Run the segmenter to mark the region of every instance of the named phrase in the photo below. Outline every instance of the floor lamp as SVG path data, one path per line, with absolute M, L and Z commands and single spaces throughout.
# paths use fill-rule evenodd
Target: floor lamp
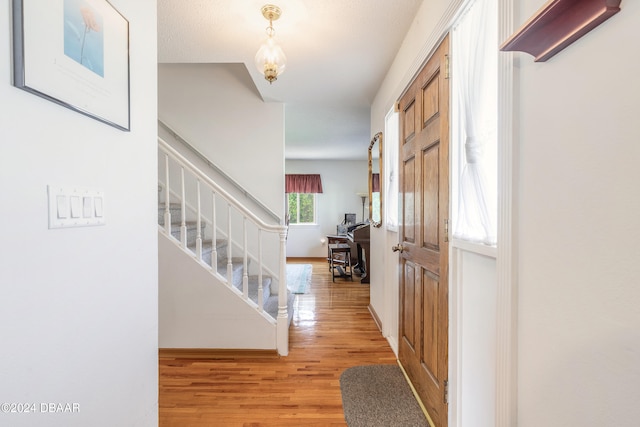
M 369 194 L 362 192 L 359 193 L 355 193 L 360 197 L 361 197 L 362 205 L 362 222 L 364 222 L 364 216 L 365 206 L 365 202 Z

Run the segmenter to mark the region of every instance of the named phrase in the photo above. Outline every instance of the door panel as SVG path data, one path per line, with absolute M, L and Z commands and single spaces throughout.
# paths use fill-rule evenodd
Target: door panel
M 406 109 L 404 113 L 406 120 L 403 121 L 403 133 L 405 136 L 403 143 L 407 143 L 411 139 L 412 139 L 415 134 L 415 104 L 414 99 L 412 99 Z
M 415 343 L 417 342 L 416 331 L 414 321 L 415 317 L 415 307 L 417 303 L 415 299 L 415 289 L 416 281 L 415 270 L 411 263 L 406 263 L 404 270 L 405 291 L 403 295 L 402 303 L 406 308 L 403 314 L 404 318 L 401 323 L 403 328 L 402 335 L 406 341 L 410 350 L 415 354 Z
M 423 113 L 424 121 L 423 126 L 432 118 L 439 112 L 439 74 L 436 74 L 423 89 L 422 100 L 423 98 L 423 107 L 424 115 Z
M 403 240 L 408 242 L 415 243 L 416 239 L 415 220 L 416 215 L 415 208 L 414 191 L 415 169 L 415 157 L 411 157 L 404 162 L 403 173 L 408 179 L 406 189 L 402 196 L 402 218 L 405 225 L 403 229 Z
M 423 308 L 424 329 L 423 350 L 423 361 L 425 368 L 431 376 L 432 380 L 439 378 L 438 353 L 439 344 L 438 339 L 438 293 L 439 283 L 436 277 L 432 277 L 426 270 L 423 270 L 424 296 L 425 304 Z
M 449 82 L 441 71 L 448 53 L 449 43 L 447 36 L 399 101 L 401 126 L 400 168 L 401 224 L 402 252 L 400 258 L 400 328 L 399 359 L 436 427 L 446 427 L 448 423 L 448 406 L 445 399 L 445 389 L 448 373 L 448 241 L 445 231 L 445 223 L 449 215 Z
M 423 229 L 423 247 L 438 250 L 439 246 L 439 216 L 438 212 L 439 204 L 439 169 L 438 167 L 440 154 L 438 145 L 436 144 L 423 151 L 422 160 L 423 180 L 422 184 L 423 192 L 423 202 L 422 206 L 424 222 Z

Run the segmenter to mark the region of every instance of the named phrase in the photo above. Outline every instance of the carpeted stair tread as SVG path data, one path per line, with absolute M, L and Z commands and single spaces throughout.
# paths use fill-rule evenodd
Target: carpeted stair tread
M 172 224 L 181 222 L 181 205 L 178 203 L 171 203 L 169 211 L 171 215 L 171 220 Z M 164 221 L 165 207 L 164 203 L 159 203 L 158 210 L 158 222 L 160 225 L 164 225 Z
M 277 319 L 278 309 L 278 295 L 272 295 L 264 301 L 264 311 L 271 315 L 275 319 Z M 288 323 L 290 326 L 293 315 L 293 302 L 295 298 L 295 294 L 288 291 L 287 294 L 287 305 L 288 319 Z
M 263 275 L 263 308 L 265 312 L 269 314 L 272 318 L 277 319 L 279 300 L 278 294 L 271 294 L 271 286 L 275 284 L 275 283 L 270 276 Z M 251 300 L 257 304 L 258 302 L 258 275 L 248 277 L 248 295 Z M 290 325 L 293 315 L 293 303 L 296 295 L 287 290 L 288 323 Z M 242 293 L 242 284 L 241 280 L 238 288 Z
M 248 294 L 249 298 L 257 304 L 258 303 L 259 279 L 257 275 L 248 276 Z M 263 275 L 263 299 L 266 301 L 271 295 L 271 286 L 272 280 L 270 276 Z M 240 280 L 240 283 L 233 285 L 241 292 L 243 291 L 242 286 L 242 280 Z
M 202 244 L 202 249 L 211 251 L 212 249 L 212 239 L 203 239 Z M 222 239 L 217 239 L 216 243 L 216 247 L 219 253 L 220 248 L 226 248 L 226 240 Z M 196 244 L 194 241 L 193 243 L 188 245 L 189 249 L 193 250 L 194 252 L 196 248 Z
M 192 221 L 188 220 L 190 221 L 185 221 L 185 226 L 189 229 L 196 229 L 197 225 L 197 221 Z M 171 226 L 173 232 L 176 228 L 178 231 L 181 226 L 181 222 L 180 220 L 176 222 L 171 222 Z M 206 227 L 206 223 L 204 221 L 202 222 L 201 223 L 201 227 L 204 229 Z
M 186 233 L 187 245 L 194 245 L 197 238 L 197 221 L 188 221 L 185 223 L 186 229 Z M 171 230 L 171 235 L 179 241 L 181 237 L 181 225 L 175 225 L 177 226 L 172 225 Z M 201 222 L 201 236 L 204 236 L 205 230 L 205 224 Z
M 202 259 L 206 264 L 211 265 L 211 255 L 213 248 L 212 241 L 211 239 L 207 239 L 202 241 Z M 227 242 L 223 239 L 217 239 L 216 248 L 218 255 L 218 264 L 220 264 L 221 252 L 226 253 Z M 196 241 L 188 242 L 187 248 L 195 255 L 196 251 Z M 226 262 L 225 267 L 226 269 Z
M 231 261 L 232 261 L 232 285 L 237 288 L 242 285 L 243 265 L 243 258 L 238 257 L 234 257 Z M 217 270 L 220 275 L 226 278 L 227 276 L 227 261 L 226 256 L 223 260 L 219 258 L 218 263 Z

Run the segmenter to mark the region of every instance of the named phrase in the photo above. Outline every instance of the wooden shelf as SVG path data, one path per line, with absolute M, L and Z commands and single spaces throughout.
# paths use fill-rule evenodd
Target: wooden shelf
M 500 51 L 520 51 L 528 53 L 534 56 L 536 62 L 543 62 L 549 59 L 612 16 L 620 11 L 621 0 L 552 0 L 547 3 L 502 45 Z

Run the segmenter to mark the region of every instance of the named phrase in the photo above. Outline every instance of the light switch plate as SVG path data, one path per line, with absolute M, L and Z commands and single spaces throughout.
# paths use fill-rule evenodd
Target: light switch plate
M 98 190 L 76 187 L 63 187 L 52 185 L 48 185 L 49 219 L 49 229 L 92 226 L 105 225 L 104 205 L 105 205 L 104 193 Z

